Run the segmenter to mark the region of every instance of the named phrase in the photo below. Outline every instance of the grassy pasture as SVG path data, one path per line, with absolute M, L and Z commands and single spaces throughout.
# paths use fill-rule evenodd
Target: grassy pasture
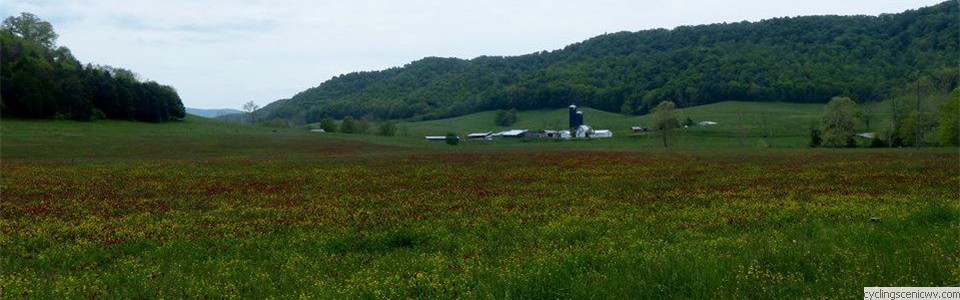
M 864 286 L 943 286 L 960 284 L 960 156 L 955 149 L 694 149 L 670 152 L 644 146 L 644 137 L 593 142 L 460 144 L 457 148 L 400 137 L 388 138 L 254 128 L 191 118 L 184 122 L 158 125 L 122 122 L 2 121 L 0 132 L 0 293 L 3 298 L 206 298 L 413 298 L 763 298 L 774 297 L 857 298 Z
M 803 147 L 807 145 L 810 123 L 819 120 L 823 113 L 824 104 L 766 103 L 753 103 L 730 101 L 713 104 L 681 109 L 676 114 L 682 122 L 689 116 L 694 122 L 713 121 L 719 125 L 702 127 L 697 126 L 675 130 L 675 147 L 688 148 L 741 147 L 741 141 L 739 137 L 743 136 L 743 147 L 755 148 L 762 137 L 769 136 L 767 141 L 775 147 Z M 419 137 L 454 132 L 464 134 L 471 132 L 501 131 L 513 128 L 522 128 L 534 130 L 563 128 L 567 126 L 567 109 L 524 111 L 518 113 L 518 122 L 510 126 L 494 126 L 493 122 L 495 111 L 489 111 L 448 119 L 399 124 L 401 133 L 414 137 Z M 587 108 L 580 108 L 585 114 L 585 122 L 597 129 L 609 129 L 614 132 L 615 140 L 629 139 L 628 143 L 633 147 L 656 147 L 660 141 L 655 138 L 639 137 L 632 134 L 630 127 L 640 125 L 647 126 L 650 116 L 629 116 Z M 622 144 L 622 142 L 607 142 L 601 144 Z M 606 148 L 610 145 L 605 145 L 598 148 Z

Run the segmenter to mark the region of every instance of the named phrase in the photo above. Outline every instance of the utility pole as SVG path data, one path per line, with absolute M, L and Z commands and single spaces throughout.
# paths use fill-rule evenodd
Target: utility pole
M 921 72 L 917 71 L 916 88 L 916 100 L 917 104 L 916 109 L 916 119 L 915 117 L 916 132 L 915 145 L 918 150 L 921 146 L 920 144 L 922 140 L 921 121 L 921 102 L 920 79 L 920 73 Z
M 897 135 L 897 130 L 899 126 L 900 122 L 898 117 L 896 103 L 896 94 L 891 99 L 891 112 L 893 119 L 893 127 L 890 135 L 888 139 L 888 144 L 892 149 L 894 142 L 893 144 L 894 139 Z

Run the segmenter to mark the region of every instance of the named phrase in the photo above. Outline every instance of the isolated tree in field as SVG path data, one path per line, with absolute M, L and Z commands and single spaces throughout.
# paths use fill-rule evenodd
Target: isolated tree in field
M 515 109 L 510 109 L 507 113 L 507 117 L 510 124 L 514 124 L 514 123 L 518 122 L 517 110 Z
M 252 124 L 255 122 L 255 115 L 254 115 L 259 108 L 259 107 L 256 103 L 252 101 L 247 101 L 249 102 L 244 103 L 241 108 L 245 115 L 249 123 Z
M 320 128 L 326 132 L 337 132 L 338 130 L 336 122 L 332 118 L 326 117 L 328 118 L 323 118 L 320 122 Z
M 498 126 L 505 126 L 510 125 L 506 120 L 506 111 L 504 110 L 499 110 L 495 113 L 494 120 L 494 124 Z
M 662 139 L 663 146 L 668 147 L 669 132 L 673 129 L 679 127 L 680 123 L 673 111 L 675 110 L 676 106 L 674 102 L 670 101 L 664 101 L 654 108 L 650 128 L 655 129 Z
M 53 49 L 58 37 L 50 23 L 42 20 L 30 13 L 23 12 L 19 17 L 9 17 L 3 21 L 2 28 L 11 32 L 27 41 L 35 43 L 49 49 Z
M 347 116 L 343 118 L 341 123 L 340 130 L 343 133 L 357 133 L 358 129 L 358 125 L 356 120 L 351 116 Z
M 946 146 L 960 146 L 960 88 L 956 88 L 949 96 L 949 100 L 940 107 L 940 126 L 939 130 L 941 143 Z
M 513 124 L 517 122 L 517 113 L 515 109 L 509 110 L 500 110 L 496 113 L 494 122 L 498 126 L 508 126 Z
M 859 121 L 859 113 L 857 105 L 854 101 L 846 97 L 835 97 L 828 103 L 826 113 L 823 118 L 822 123 L 822 145 L 826 147 L 846 147 L 856 145 L 853 139 L 856 133 L 855 129 Z

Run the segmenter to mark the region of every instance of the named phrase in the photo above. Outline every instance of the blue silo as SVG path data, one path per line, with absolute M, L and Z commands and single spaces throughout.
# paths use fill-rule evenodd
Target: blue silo
M 568 111 L 568 120 L 569 126 L 570 128 L 574 128 L 578 126 L 576 123 L 577 123 L 577 117 L 576 112 L 577 114 L 577 109 L 576 105 L 570 105 Z

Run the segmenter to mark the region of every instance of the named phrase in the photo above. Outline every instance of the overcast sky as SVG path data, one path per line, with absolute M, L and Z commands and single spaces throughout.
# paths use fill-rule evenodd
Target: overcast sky
M 526 1 L 504 0 L 470 1 L 413 0 L 399 1 L 375 0 L 302 1 L 288 0 L 144 0 L 4 0 L 2 4 L 3 18 L 26 10 L 51 23 L 60 36 L 57 44 L 69 47 L 81 62 L 109 65 L 131 69 L 145 78 L 176 87 L 187 107 L 210 108 L 238 108 L 242 102 L 253 100 L 262 106 L 277 99 L 286 98 L 340 74 L 400 66 L 426 56 L 470 58 L 482 55 L 516 55 L 545 50 L 553 50 L 604 33 L 726 22 L 751 21 L 787 16 L 836 14 L 841 15 L 894 13 L 936 4 L 943 0 L 808 0 L 800 1 L 760 0 L 538 0 Z

